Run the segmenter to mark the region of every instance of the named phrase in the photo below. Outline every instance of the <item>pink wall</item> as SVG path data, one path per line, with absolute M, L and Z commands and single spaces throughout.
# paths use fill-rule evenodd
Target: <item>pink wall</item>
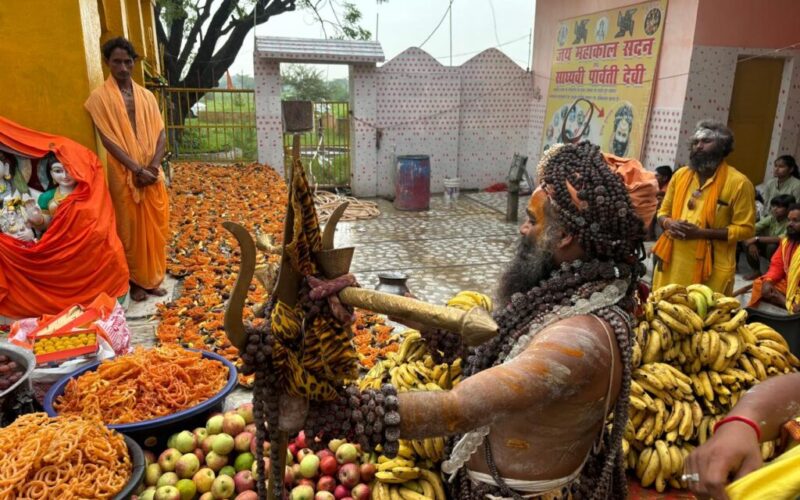
M 718 46 L 764 48 L 781 48 L 797 42 L 797 21 L 800 14 L 800 3 L 796 0 L 703 0 L 699 3 L 694 44 L 704 46 Z M 674 2 L 670 1 L 670 11 Z

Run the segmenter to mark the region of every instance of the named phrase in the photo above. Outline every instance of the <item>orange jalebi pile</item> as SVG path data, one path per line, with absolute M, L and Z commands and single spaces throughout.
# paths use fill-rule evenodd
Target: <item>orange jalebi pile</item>
M 102 422 L 73 416 L 49 418 L 44 412 L 21 416 L 10 425 L 0 430 L 0 499 L 24 498 L 28 499 L 65 500 L 90 498 L 95 499 L 111 499 L 120 492 L 130 479 L 132 466 L 127 447 L 122 436 L 106 428 Z
M 400 348 L 396 337 L 392 335 L 394 328 L 385 324 L 385 316 L 377 314 L 364 310 L 356 310 L 356 318 L 352 326 L 354 336 L 353 341 L 357 351 L 360 363 L 366 369 L 372 368 L 378 358 L 386 358 L 387 352 L 396 352 Z
M 254 235 L 256 231 L 274 236 L 277 244 L 281 244 L 287 196 L 284 179 L 270 167 L 258 164 L 221 166 L 196 163 L 174 163 L 172 167 L 172 181 L 170 190 L 172 238 L 169 246 L 168 271 L 171 275 L 184 278 L 180 298 L 159 306 L 159 322 L 157 337 L 162 344 L 177 344 L 214 351 L 236 363 L 240 363 L 237 349 L 230 344 L 223 330 L 224 302 L 229 296 L 239 270 L 239 248 L 235 240 L 221 225 L 225 220 L 245 225 Z M 254 282 L 251 286 L 244 319 L 257 323 L 260 319 L 254 320 L 252 307 L 265 301 L 268 292 Z M 240 375 L 240 381 L 248 386 L 251 380 Z M 265 258 L 259 251 L 259 263 L 263 263 Z
M 131 354 L 103 361 L 96 370 L 87 372 L 68 382 L 63 395 L 58 397 L 53 406 L 60 415 L 77 415 L 99 419 L 108 424 L 133 423 L 173 414 L 201 403 L 216 395 L 226 384 L 229 370 L 219 361 L 203 358 L 199 352 L 191 351 L 173 345 L 149 349 L 139 347 Z

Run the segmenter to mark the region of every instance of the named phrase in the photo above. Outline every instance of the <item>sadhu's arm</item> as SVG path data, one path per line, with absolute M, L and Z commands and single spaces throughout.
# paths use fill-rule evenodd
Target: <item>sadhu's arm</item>
M 609 339 L 597 318 L 581 316 L 564 320 L 540 332 L 526 350 L 509 363 L 490 368 L 465 379 L 451 391 L 409 392 L 399 394 L 401 421 L 401 437 L 409 439 L 449 435 L 466 432 L 519 412 L 527 412 L 537 408 L 545 411 L 554 402 L 590 392 L 595 399 L 605 398 L 608 388 L 612 348 L 618 361 L 615 345 L 609 345 Z

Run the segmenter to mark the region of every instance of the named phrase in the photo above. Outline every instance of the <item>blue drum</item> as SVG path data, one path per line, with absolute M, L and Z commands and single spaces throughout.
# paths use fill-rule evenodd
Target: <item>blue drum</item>
M 399 210 L 417 211 L 428 210 L 430 206 L 430 157 L 426 155 L 406 155 L 397 157 L 394 207 Z

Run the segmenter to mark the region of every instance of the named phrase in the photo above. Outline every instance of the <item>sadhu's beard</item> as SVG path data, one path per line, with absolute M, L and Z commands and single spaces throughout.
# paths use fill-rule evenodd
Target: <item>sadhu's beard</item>
M 612 148 L 615 155 L 619 156 L 623 156 L 627 153 L 628 145 L 628 140 L 621 141 L 614 138 L 612 144 Z
M 786 230 L 786 235 L 788 239 L 796 243 L 800 242 L 800 231 L 796 231 L 792 229 L 788 228 Z
M 690 167 L 701 174 L 709 175 L 713 175 L 717 167 L 725 157 L 720 150 L 717 148 L 712 151 L 707 152 L 696 150 L 691 150 L 689 163 Z
M 553 272 L 556 267 L 554 261 L 554 248 L 555 236 L 554 231 L 545 231 L 544 235 L 534 243 L 525 237 L 520 237 L 515 256 L 506 269 L 500 279 L 497 292 L 499 308 L 508 304 L 515 293 L 526 293 Z

